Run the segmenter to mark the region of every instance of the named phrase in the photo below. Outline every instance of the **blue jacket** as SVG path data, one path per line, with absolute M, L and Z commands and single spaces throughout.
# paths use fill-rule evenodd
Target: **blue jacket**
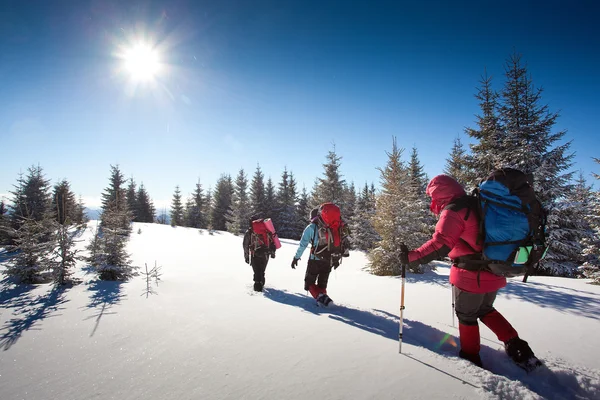
M 310 223 L 303 232 L 299 245 L 298 249 L 295 256 L 296 259 L 300 259 L 303 253 L 309 244 L 310 243 L 313 247 L 318 245 L 318 240 L 319 240 L 317 232 L 317 225 L 314 223 Z M 320 260 L 319 257 L 311 253 L 309 258 L 313 260 Z

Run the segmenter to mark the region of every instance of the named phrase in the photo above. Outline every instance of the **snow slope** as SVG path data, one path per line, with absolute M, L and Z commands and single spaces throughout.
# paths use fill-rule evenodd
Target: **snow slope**
M 243 262 L 241 238 L 220 231 L 210 236 L 206 231 L 152 224 L 135 224 L 128 248 L 135 265 L 162 266 L 161 280 L 149 294 L 143 274 L 126 283 L 97 281 L 84 265 L 78 273 L 83 282 L 70 288 L 54 289 L 52 285 L 16 286 L 4 279 L 0 286 L 0 400 L 32 399 L 328 399 L 532 399 L 600 399 L 600 351 L 596 342 L 600 326 L 600 288 L 581 280 L 533 277 L 525 284 L 513 280 L 501 293 L 495 303 L 550 368 L 528 375 L 509 362 L 495 336 L 482 325 L 482 361 L 491 371 L 480 369 L 456 357 L 458 329 L 453 326 L 448 266 L 439 262 L 437 272 L 407 276 L 402 354 L 398 353 L 399 278 L 373 276 L 362 270 L 367 260 L 361 252 L 353 252 L 331 276 L 328 292 L 338 305 L 331 309 L 318 308 L 302 289 L 307 250 L 297 270 L 289 268 L 298 243 L 287 239 L 267 268 L 266 289 L 261 295 L 252 291 L 252 268 Z M 83 249 L 91 234 L 90 228 L 81 236 Z

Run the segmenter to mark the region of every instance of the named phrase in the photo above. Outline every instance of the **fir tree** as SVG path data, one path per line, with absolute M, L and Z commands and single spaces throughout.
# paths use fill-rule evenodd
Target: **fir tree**
M 5 202 L 2 200 L 0 200 L 0 247 L 10 243 L 9 242 L 8 231 L 10 226 L 8 220 L 7 213 L 8 211 Z
M 425 192 L 428 182 L 428 177 L 419 159 L 418 154 L 418 150 L 413 146 L 411 154 L 408 169 L 409 167 L 409 175 L 411 184 L 418 196 L 425 196 Z
M 265 195 L 264 176 L 259 165 L 258 165 L 256 170 L 253 176 L 250 187 L 250 208 L 254 216 L 259 217 L 264 217 L 267 211 Z
M 453 146 L 448 159 L 446 159 L 446 165 L 443 173 L 452 177 L 464 187 L 466 188 L 473 183 L 473 174 L 469 169 L 469 159 L 461 141 L 460 136 L 454 139 Z
M 51 206 L 50 183 L 44 176 L 41 166 L 31 166 L 28 170 L 27 176 L 20 175 L 15 186 L 15 191 L 11 192 L 13 199 L 11 209 L 12 228 L 18 229 L 21 223 L 27 219 L 31 219 L 35 221 L 41 221 L 49 217 L 48 213 L 51 213 Z
M 345 205 L 344 201 L 345 187 L 345 180 L 343 180 L 340 171 L 342 157 L 338 156 L 335 151 L 335 145 L 333 150 L 328 152 L 326 157 L 327 161 L 323 166 L 324 168 L 324 175 L 322 178 L 318 178 L 313 193 L 313 205 L 317 205 L 328 202 L 332 202 L 339 206 L 343 215 L 345 215 Z
M 352 234 L 350 239 L 354 248 L 366 251 L 372 249 L 375 243 L 381 239 L 374 227 L 372 222 L 375 215 L 375 198 L 370 192 L 368 184 L 366 182 L 364 187 L 357 199 L 354 216 L 350 221 L 350 226 Z
M 357 196 L 356 195 L 356 189 L 353 181 L 346 189 L 344 197 L 345 212 L 341 217 L 348 223 L 353 220 L 356 209 Z
M 223 231 L 226 230 L 227 216 L 231 209 L 232 204 L 233 192 L 234 190 L 232 180 L 230 175 L 222 175 L 217 182 L 213 195 L 212 209 L 211 214 L 211 222 L 213 230 L 219 230 Z
M 481 180 L 488 176 L 493 170 L 502 166 L 503 162 L 502 156 L 503 152 L 502 134 L 497 110 L 499 106 L 498 102 L 499 94 L 492 89 L 492 78 L 485 73 L 480 82 L 480 88 L 475 96 L 478 99 L 481 110 L 481 115 L 476 116 L 478 129 L 472 128 L 466 128 L 465 133 L 470 137 L 475 139 L 475 143 L 471 145 L 471 156 L 467 158 L 469 165 L 468 169 L 470 177 L 465 184 L 473 187 Z
M 380 170 L 381 175 L 382 191 L 377 200 L 376 214 L 373 218 L 373 225 L 382 239 L 377 243 L 377 247 L 369 252 L 372 273 L 379 275 L 398 275 L 400 271 L 399 256 L 401 243 L 405 243 L 410 248 L 415 248 L 429 238 L 422 234 L 422 212 L 423 206 L 414 187 L 411 183 L 409 169 L 400 158 L 404 149 L 399 149 L 396 142 L 396 138 L 393 138 L 392 152 L 387 153 L 388 161 L 386 167 Z M 413 272 L 421 272 L 421 266 L 413 268 Z
M 184 211 L 183 207 L 181 194 L 179 186 L 177 185 L 174 193 L 171 205 L 170 215 L 171 221 L 171 226 L 183 226 L 183 221 Z
M 137 222 L 152 223 L 154 222 L 155 216 L 156 211 L 152 200 L 147 192 L 145 187 L 143 183 L 141 183 L 137 190 L 136 196 L 136 214 Z
M 132 176 L 128 185 L 126 191 L 126 200 L 128 208 L 132 215 L 133 221 L 137 222 L 141 222 L 137 214 L 138 209 L 137 198 L 137 191 L 136 184 Z
M 244 170 L 240 169 L 235 181 L 233 194 L 231 211 L 228 218 L 231 221 L 227 223 L 227 230 L 232 233 L 237 234 L 243 233 L 246 228 L 247 228 L 250 217 L 249 202 L 247 191 L 247 186 L 248 184 L 247 177 Z
M 277 203 L 279 207 L 277 214 L 277 224 L 276 229 L 280 238 L 285 238 L 296 239 L 298 234 L 296 211 L 296 183 L 292 173 L 287 171 L 287 168 L 284 168 L 278 188 L 277 195 Z
M 50 269 L 51 269 L 54 282 L 60 285 L 64 285 L 71 281 L 72 277 L 77 261 L 81 259 L 77 254 L 80 251 L 75 247 L 76 241 L 75 239 L 79 232 L 78 230 L 74 230 L 68 225 L 55 222 L 54 224 L 56 228 L 56 246 L 53 250 L 53 254 L 54 256 L 50 263 Z
M 54 193 L 52 197 L 52 208 L 54 212 L 55 210 L 57 223 L 64 226 L 65 222 L 68 225 L 81 223 L 80 208 L 76 200 L 75 195 L 71 190 L 69 182 L 65 179 L 54 186 Z
M 274 185 L 271 178 L 269 177 L 266 184 L 265 189 L 265 206 L 264 217 L 272 219 L 275 226 L 279 226 L 279 221 L 277 221 L 277 212 L 280 208 L 277 202 L 276 194 Z
M 310 204 L 308 192 L 304 186 L 298 197 L 298 202 L 296 208 L 296 225 L 295 223 L 292 239 L 300 239 L 305 227 L 309 224 L 310 220 L 310 212 L 312 208 Z
M 103 211 L 111 208 L 115 208 L 119 211 L 123 211 L 127 209 L 126 192 L 124 187 L 125 179 L 118 166 L 110 165 L 111 171 L 109 181 L 109 185 L 102 194 L 102 207 Z
M 583 252 L 585 259 L 582 270 L 584 275 L 588 278 L 592 279 L 592 283 L 600 284 L 600 190 L 590 191 L 588 200 L 586 217 L 592 231 L 591 237 L 584 239 L 582 244 L 584 249 Z M 593 175 L 596 179 L 600 179 L 600 175 L 594 173 Z M 600 163 L 600 159 L 593 159 L 598 163 Z

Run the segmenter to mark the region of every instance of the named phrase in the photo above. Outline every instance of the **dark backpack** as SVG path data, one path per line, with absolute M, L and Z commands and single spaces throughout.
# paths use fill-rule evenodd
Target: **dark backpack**
M 319 238 L 313 237 L 311 253 L 323 258 L 330 258 L 333 264 L 339 264 L 341 257 L 348 256 L 347 237 L 348 230 L 341 217 L 341 213 L 339 207 L 333 203 L 325 203 L 311 211 L 311 222 L 317 225 L 316 234 Z M 313 243 L 317 242 L 316 247 Z
M 546 212 L 537 198 L 532 186 L 532 177 L 518 170 L 510 168 L 497 169 L 486 179 L 481 182 L 472 194 L 456 200 L 444 208 L 458 210 L 465 207 L 477 213 L 480 223 L 478 241 L 483 247 L 481 260 L 466 260 L 457 264 L 460 267 L 471 270 L 479 270 L 486 269 L 500 276 L 512 277 L 525 275 L 544 257 L 547 250 L 545 238 Z

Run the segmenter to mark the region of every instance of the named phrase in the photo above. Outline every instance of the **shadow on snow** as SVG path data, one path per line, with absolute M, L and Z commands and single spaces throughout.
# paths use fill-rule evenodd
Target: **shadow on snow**
M 110 311 L 111 307 L 119 303 L 125 296 L 122 292 L 122 286 L 124 282 L 118 281 L 108 281 L 96 280 L 91 282 L 88 291 L 92 292 L 87 307 L 89 309 L 94 309 L 95 313 L 84 319 L 95 319 L 94 327 L 90 335 L 90 337 L 94 335 L 98 327 L 103 316 L 114 314 L 117 312 Z
M 528 375 L 513 363 L 506 355 L 503 349 L 494 348 L 481 344 L 481 355 L 485 366 L 493 373 L 504 377 L 511 381 L 520 381 L 530 390 L 545 398 L 553 399 L 586 398 L 594 398 L 600 391 L 599 378 L 588 375 L 583 371 L 574 370 L 574 365 L 554 365 L 556 372 L 546 368 L 534 374 Z M 264 296 L 273 301 L 298 308 L 316 315 L 327 315 L 331 319 L 382 337 L 391 340 L 398 341 L 399 329 L 399 316 L 380 310 L 363 310 L 344 305 L 336 305 L 332 308 L 317 307 L 313 299 L 305 295 L 272 288 L 265 288 Z M 403 323 L 403 343 L 424 348 L 445 357 L 457 357 L 459 340 L 455 336 L 421 322 L 404 318 Z M 500 395 L 507 381 L 503 380 L 483 378 L 482 382 L 484 390 L 494 392 Z M 407 357 L 471 386 L 478 388 L 478 386 L 452 374 L 420 360 L 409 353 L 402 353 Z M 578 380 L 588 381 L 583 387 Z

